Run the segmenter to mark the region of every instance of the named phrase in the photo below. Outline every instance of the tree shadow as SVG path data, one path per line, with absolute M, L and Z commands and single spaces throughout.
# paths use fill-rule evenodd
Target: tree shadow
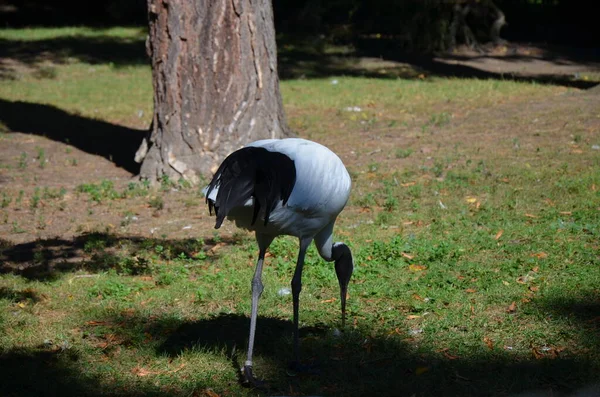
M 258 317 L 255 351 L 255 373 L 267 381 L 268 388 L 262 391 L 263 395 L 286 394 L 291 388 L 301 395 L 315 394 L 361 396 L 368 395 L 389 396 L 408 395 L 431 396 L 504 396 L 518 393 L 533 392 L 535 396 L 567 394 L 581 389 L 598 390 L 596 371 L 593 361 L 583 356 L 537 358 L 520 356 L 498 349 L 491 353 L 484 348 L 468 357 L 457 357 L 438 351 L 430 351 L 415 347 L 408 336 L 375 336 L 369 327 L 346 330 L 340 335 L 328 326 L 301 328 L 301 361 L 316 364 L 317 372 L 290 377 L 286 370 L 292 355 L 292 322 L 274 318 Z M 130 316 L 107 319 L 116 326 L 111 332 L 119 333 L 126 339 L 136 335 L 151 335 L 156 347 L 157 356 L 177 357 L 187 352 L 200 351 L 218 356 L 227 355 L 237 372 L 245 358 L 249 319 L 245 316 L 234 314 L 223 314 L 192 322 L 173 317 L 153 318 Z
M 313 78 L 324 78 L 336 75 L 357 76 L 387 79 L 417 79 L 425 75 L 446 78 L 454 77 L 480 79 L 491 79 L 533 82 L 585 89 L 595 86 L 597 82 L 576 79 L 573 75 L 562 74 L 532 73 L 528 75 L 506 72 L 492 72 L 468 65 L 463 62 L 487 59 L 502 59 L 509 62 L 533 62 L 542 59 L 557 65 L 572 63 L 578 63 L 591 68 L 598 68 L 600 64 L 600 54 L 595 50 L 582 50 L 554 47 L 544 57 L 519 55 L 498 57 L 490 54 L 475 56 L 462 56 L 449 53 L 445 54 L 408 52 L 400 48 L 398 42 L 394 39 L 356 38 L 338 51 L 332 51 L 322 39 L 311 37 L 293 37 L 281 36 L 278 41 L 278 50 L 279 72 L 282 79 Z
M 151 273 L 150 262 L 143 257 L 151 253 L 155 254 L 160 245 L 160 259 L 169 260 L 179 257 L 196 258 L 201 252 L 202 258 L 198 262 L 209 264 L 219 259 L 219 252 L 211 249 L 216 246 L 241 244 L 238 237 L 222 237 L 217 241 L 211 238 L 205 239 L 165 239 L 134 236 L 118 236 L 113 234 L 93 232 L 80 235 L 70 240 L 57 238 L 37 240 L 19 244 L 0 239 L 0 274 L 16 274 L 29 280 L 48 281 L 56 279 L 68 272 L 83 270 L 94 273 L 110 270 L 115 270 L 118 274 L 133 275 Z M 6 291 L 4 295 L 8 299 L 10 292 Z M 127 251 L 118 251 L 125 246 Z M 4 294 L 0 289 L 0 300 Z
M 17 101 L 11 101 L 0 99 L 0 121 L 11 131 L 44 136 L 56 141 L 68 144 L 88 153 L 99 155 L 111 161 L 133 174 L 137 174 L 141 165 L 134 161 L 135 153 L 147 131 L 134 129 L 113 124 L 104 121 L 96 120 L 69 113 L 54 106 Z
M 393 39 L 375 39 L 363 38 L 355 42 L 357 56 L 377 57 L 387 60 L 410 64 L 428 74 L 440 77 L 459 77 L 464 78 L 508 80 L 533 82 L 585 89 L 590 88 L 598 83 L 574 79 L 572 75 L 533 73 L 527 76 L 515 73 L 493 72 L 456 62 L 459 61 L 489 59 L 501 59 L 514 62 L 531 62 L 541 59 L 548 61 L 556 65 L 560 65 L 570 62 L 596 68 L 600 67 L 600 54 L 594 50 L 581 50 L 566 48 L 554 47 L 542 57 L 521 55 L 504 56 L 500 57 L 489 54 L 474 56 L 462 56 L 449 53 L 428 54 L 411 53 L 403 51 L 399 51 Z
M 32 349 L 24 349 L 0 350 L 0 394 L 4 397 L 41 396 L 91 397 L 110 396 L 121 397 L 162 396 L 178 396 L 181 394 L 161 389 L 148 382 L 139 381 L 132 385 L 115 384 L 91 375 L 79 363 L 79 355 L 71 349 L 63 350 L 46 346 L 39 346 Z M 200 389 L 202 385 L 197 385 Z
M 48 396 L 52 395 L 75 396 L 98 396 L 103 395 L 102 388 L 96 379 L 86 377 L 80 370 L 76 368 L 77 354 L 62 354 L 58 351 L 54 352 L 43 349 L 36 350 L 20 349 L 5 351 L 0 351 L 0 383 L 3 396 Z
M 51 62 L 55 64 L 64 64 L 70 62 L 74 59 L 90 64 L 111 63 L 117 66 L 138 65 L 145 65 L 150 63 L 145 51 L 145 29 L 139 27 L 139 33 L 133 37 L 116 37 L 107 35 L 94 37 L 87 37 L 83 35 L 77 35 L 30 41 L 26 40 L 0 39 L 0 59 L 10 59 L 16 62 L 39 71 L 43 62 Z M 15 65 L 0 62 L 0 79 L 10 79 L 15 77 Z

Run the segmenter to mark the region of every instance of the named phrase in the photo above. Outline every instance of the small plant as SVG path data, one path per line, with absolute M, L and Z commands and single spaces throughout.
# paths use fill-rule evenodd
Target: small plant
M 37 154 L 36 158 L 39 162 L 39 167 L 43 169 L 44 169 L 47 161 L 45 153 L 45 151 L 43 148 L 37 147 L 36 150 L 37 150 Z
M 438 114 L 434 114 L 430 117 L 429 124 L 432 125 L 436 127 L 440 127 L 446 125 L 450 122 L 451 117 L 449 113 L 445 112 L 443 112 Z
M 58 75 L 56 68 L 51 66 L 40 66 L 33 74 L 33 76 L 38 79 L 55 79 Z
M 148 195 L 149 191 L 149 186 L 146 184 L 142 182 L 143 183 L 130 182 L 125 190 L 122 195 L 124 197 L 142 197 Z
M 9 206 L 12 200 L 12 199 L 6 192 L 2 192 L 2 199 L 0 202 L 0 206 L 1 208 L 5 208 Z
M 380 164 L 375 162 L 373 162 L 368 165 L 368 172 L 374 173 L 377 172 L 380 166 Z
M 103 234 L 93 233 L 88 236 L 87 240 L 84 244 L 84 248 L 83 248 L 85 252 L 89 253 L 102 250 L 107 246 L 109 242 L 109 238 Z
M 399 204 L 398 199 L 394 196 L 392 194 L 388 194 L 388 195 L 383 205 L 386 211 L 391 212 L 397 209 Z
M 388 225 L 391 219 L 390 213 L 388 212 L 379 212 L 377 215 L 375 222 L 375 224 L 379 225 L 380 226 Z
M 37 229 L 43 230 L 46 228 L 47 224 L 44 216 L 42 215 L 40 215 L 38 219 L 36 227 L 37 227 Z
M 76 192 L 87 193 L 93 201 L 100 202 L 106 199 L 110 200 L 115 199 L 122 197 L 114 188 L 113 182 L 109 180 L 104 180 L 99 184 L 84 184 L 80 185 L 76 188 Z
M 111 280 L 107 280 L 103 282 L 100 282 L 90 288 L 88 294 L 91 297 L 96 297 L 104 299 L 110 298 L 119 299 L 124 299 L 129 295 L 140 290 L 142 287 L 139 285 L 135 285 L 131 286 L 118 281 Z
M 358 199 L 357 200 L 357 205 L 358 205 L 364 208 L 369 208 L 374 206 L 377 205 L 375 198 L 373 193 L 366 193 L 368 194 L 362 196 Z
M 22 190 L 20 190 L 17 198 L 15 201 L 16 204 L 20 205 L 24 196 L 24 191 Z
M 55 190 L 47 187 L 44 187 L 42 195 L 42 198 L 46 200 L 49 199 L 63 199 L 67 191 L 64 187 Z
M 176 184 L 170 179 L 168 175 L 164 174 L 163 174 L 160 179 L 161 190 L 163 191 L 167 191 L 176 186 Z
M 27 154 L 26 152 L 22 152 L 19 158 L 18 168 L 20 169 L 24 169 L 27 168 Z
M 13 221 L 12 224 L 12 232 L 16 234 L 26 233 L 25 232 L 25 230 L 21 227 L 20 226 L 16 221 Z
M 413 152 L 414 151 L 410 148 L 402 149 L 403 148 L 398 148 L 397 150 L 396 148 L 395 156 L 396 158 L 401 159 L 409 157 Z
M 183 190 L 191 188 L 192 186 L 190 182 L 183 178 L 179 178 L 179 179 L 177 183 L 178 187 Z
M 160 196 L 155 196 L 151 198 L 150 199 L 148 203 L 149 204 L 151 208 L 153 208 L 158 211 L 163 209 L 164 207 L 164 201 L 162 197 Z
M 33 194 L 32 199 L 30 204 L 31 208 L 37 208 L 39 205 L 41 197 L 40 194 L 40 189 L 36 187 Z

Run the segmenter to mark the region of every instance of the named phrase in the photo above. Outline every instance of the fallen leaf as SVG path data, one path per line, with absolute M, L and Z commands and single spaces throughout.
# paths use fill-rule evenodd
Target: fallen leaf
M 493 350 L 494 346 L 494 342 L 488 337 L 484 337 L 484 342 L 490 350 Z
M 449 348 L 442 348 L 444 349 L 437 350 L 437 352 L 441 352 L 444 356 L 450 360 L 454 360 L 459 358 L 459 357 L 448 352 L 449 350 Z
M 105 321 L 98 321 L 93 320 L 86 322 L 86 325 L 95 326 L 109 325 L 112 323 Z
M 413 298 L 417 300 L 422 301 L 424 300 L 421 296 L 415 293 L 415 294 L 412 295 Z
M 148 299 L 141 302 L 140 303 L 141 306 L 144 306 L 153 300 L 153 298 L 152 297 Z
M 538 272 L 539 270 L 539 266 L 535 266 L 532 270 L 534 272 Z
M 548 254 L 544 252 L 540 252 L 538 253 L 534 253 L 529 256 L 534 257 L 535 257 L 539 259 L 547 258 Z
M 529 275 L 524 275 L 526 276 L 521 276 L 516 279 L 516 282 L 520 284 L 525 284 L 529 282 L 533 279 L 533 277 Z
M 428 367 L 421 366 L 416 368 L 415 373 L 417 376 L 421 375 L 429 371 L 431 369 Z
M 411 255 L 404 252 L 403 253 L 402 251 L 401 256 L 410 260 L 412 260 L 414 257 L 414 255 Z
M 409 270 L 415 272 L 422 271 L 427 269 L 427 266 L 414 264 L 410 264 L 412 265 L 409 265 Z
M 330 298 L 332 299 L 322 300 L 321 303 L 331 303 L 336 301 L 336 298 Z
M 561 212 L 560 213 L 560 214 L 565 215 L 572 215 L 572 212 L 570 211 L 563 211 Z
M 132 370 L 132 372 L 133 374 L 138 376 L 140 377 L 144 377 L 150 375 L 158 374 L 160 372 L 151 371 L 142 367 L 137 367 Z
M 472 204 L 477 202 L 477 198 L 473 197 L 466 197 L 465 199 L 467 203 L 468 203 Z
M 500 239 L 500 238 L 503 234 L 503 230 L 499 230 L 495 236 L 494 239 L 496 240 Z
M 529 218 L 537 218 L 537 216 L 532 214 L 526 213 L 525 216 Z
M 420 318 L 422 316 L 416 315 L 408 315 L 406 318 L 409 320 Z
M 213 389 L 206 389 L 202 391 L 202 396 L 209 397 L 220 397 L 220 395 L 212 390 Z
M 540 352 L 537 348 L 533 347 L 532 348 L 532 353 L 535 359 L 542 359 L 546 356 L 544 354 Z
M 537 292 L 539 289 L 539 287 L 535 286 L 531 286 L 530 285 L 529 290 L 533 292 Z
M 416 182 L 409 182 L 405 183 L 401 183 L 400 186 L 405 187 L 407 187 L 412 186 L 416 184 Z
M 476 291 L 475 289 L 469 288 L 465 290 L 465 292 L 470 293 L 475 293 Z
M 517 308 L 516 307 L 516 303 L 517 302 L 513 301 L 506 310 L 507 313 L 515 313 Z
M 510 285 L 510 283 L 506 281 L 502 280 L 504 281 L 502 281 L 503 285 L 508 286 Z

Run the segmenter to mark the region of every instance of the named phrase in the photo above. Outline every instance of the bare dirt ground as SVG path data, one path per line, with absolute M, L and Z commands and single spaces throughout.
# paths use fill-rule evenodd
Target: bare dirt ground
M 0 191 L 4 192 L 0 209 L 0 271 L 15 271 L 15 266 L 24 267 L 23 256 L 35 263 L 35 247 L 45 246 L 62 251 L 55 259 L 74 261 L 87 260 L 80 237 L 91 232 L 112 233 L 140 238 L 204 238 L 209 240 L 213 234 L 213 222 L 197 189 L 181 189 L 170 187 L 159 193 L 164 201 L 162 210 L 150 204 L 153 195 L 123 200 L 104 200 L 99 203 L 91 200 L 88 194 L 76 192 L 77 187 L 85 183 L 99 183 L 103 180 L 113 181 L 116 192 L 122 192 L 135 178 L 134 174 L 116 165 L 110 158 L 92 154 L 77 147 L 42 136 L 12 131 L 0 135 Z M 468 115 L 454 114 L 446 133 L 435 137 L 436 143 L 413 139 L 408 135 L 388 134 L 366 137 L 364 150 L 371 152 L 368 162 L 408 161 L 404 159 L 390 159 L 389 151 L 381 148 L 401 146 L 413 148 L 415 155 L 409 161 L 421 161 L 432 156 L 432 151 L 460 142 L 470 145 L 493 145 L 518 137 L 523 147 L 543 144 L 544 140 L 560 139 L 569 142 L 570 129 L 566 127 L 569 122 L 588 134 L 600 134 L 600 95 L 597 88 L 587 91 L 567 91 L 539 102 L 500 105 L 492 109 L 476 110 Z M 600 64 L 595 61 L 576 62 L 534 47 L 502 48 L 485 56 L 465 50 L 438 59 L 439 62 L 474 68 L 486 72 L 528 76 L 559 75 L 585 80 L 587 74 L 600 73 Z M 321 141 L 340 154 L 349 167 L 358 166 L 361 160 L 344 143 L 324 135 Z M 1 248 L 17 245 L 23 248 L 7 256 Z M 565 150 L 593 150 L 587 147 L 571 146 Z M 233 226 L 225 226 L 225 232 L 234 233 Z M 547 118 L 549 114 L 563 116 Z M 53 244 L 43 243 L 51 239 Z

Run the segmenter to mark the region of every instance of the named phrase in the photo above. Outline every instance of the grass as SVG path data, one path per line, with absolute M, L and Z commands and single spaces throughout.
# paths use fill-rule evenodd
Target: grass
M 5 395 L 270 395 L 274 394 L 468 396 L 500 396 L 529 390 L 572 391 L 596 381 L 600 365 L 599 331 L 600 301 L 600 159 L 591 146 L 597 144 L 598 114 L 566 88 L 525 82 L 439 78 L 389 79 L 337 76 L 330 78 L 289 80 L 281 83 L 289 123 L 302 136 L 325 142 L 344 158 L 353 178 L 353 196 L 338 222 L 336 239 L 347 242 L 354 252 L 355 270 L 349 291 L 347 327 L 340 334 L 338 291 L 333 266 L 322 261 L 312 246 L 307 255 L 301 306 L 302 358 L 319 364 L 320 374 L 289 377 L 285 370 L 291 351 L 291 296 L 277 292 L 290 286 L 298 243 L 290 237 L 274 241 L 266 265 L 257 338 L 255 372 L 269 381 L 270 391 L 243 389 L 236 380 L 245 353 L 250 305 L 249 292 L 256 252 L 252 236 L 227 226 L 215 235 L 196 188 L 164 178 L 157 189 L 127 180 L 92 179 L 69 185 L 67 177 L 50 185 L 49 173 L 79 173 L 85 162 L 71 168 L 65 161 L 76 157 L 76 150 L 53 151 L 41 146 L 15 152 L 9 172 L 15 186 L 0 187 L 2 232 L 0 246 L 0 379 Z M 0 85 L 1 100 L 49 104 L 72 114 L 133 127 L 150 121 L 152 96 L 149 67 L 142 65 L 119 66 L 75 60 L 52 66 L 56 74 L 47 79 L 27 70 Z M 135 40 L 138 31 L 70 29 L 0 30 L 1 39 L 29 41 L 78 36 Z M 9 133 L 0 137 L 5 145 L 15 138 Z M 34 159 L 46 167 L 29 166 Z

